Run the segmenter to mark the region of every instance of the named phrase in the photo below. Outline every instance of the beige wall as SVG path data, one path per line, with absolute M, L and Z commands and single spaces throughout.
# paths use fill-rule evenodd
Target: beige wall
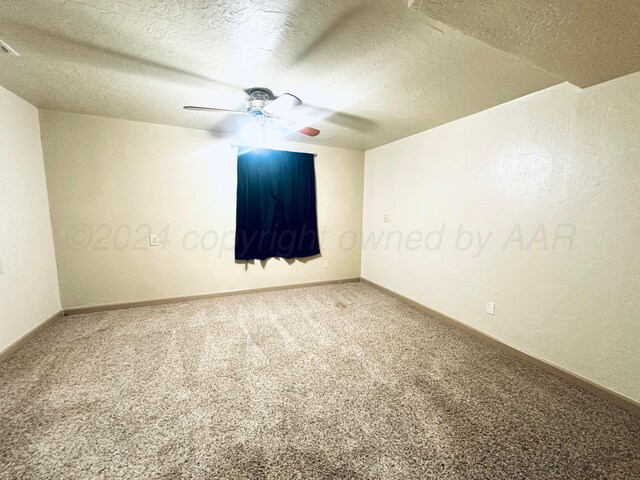
M 0 351 L 4 350 L 45 320 L 60 310 L 60 301 L 46 187 L 37 109 L 0 86 L 0 268 L 3 272 L 0 276 Z
M 41 125 L 63 304 L 67 307 L 94 305 L 355 277 L 360 275 L 360 246 L 347 238 L 339 244 L 344 231 L 361 231 L 364 152 L 291 143 L 280 144 L 278 148 L 318 153 L 316 164 L 319 229 L 325 232 L 322 245 L 323 257 L 303 263 L 275 259 L 248 265 L 234 263 L 233 232 L 235 228 L 236 152 L 229 141 L 205 131 L 107 118 L 41 110 Z M 169 243 L 164 247 L 149 247 L 147 236 L 151 231 L 159 235 L 167 225 Z M 329 260 L 329 267 L 324 269 L 323 260 Z
M 396 249 L 398 233 L 388 245 L 363 245 L 362 276 L 468 324 L 519 349 L 542 358 L 633 399 L 640 400 L 640 100 L 640 74 L 635 74 L 584 90 L 565 83 L 475 115 L 366 152 L 364 226 L 365 236 L 400 230 L 404 243 Z M 420 243 L 421 236 L 445 225 L 439 249 L 438 234 L 431 235 L 429 249 Z M 570 235 L 572 226 L 576 226 L 572 248 L 568 240 L 553 241 L 559 224 L 561 235 Z M 473 245 L 467 249 L 470 237 L 464 233 L 456 250 L 459 227 L 473 232 Z M 485 301 L 496 301 L 496 316 L 485 314 Z M 486 245 L 480 254 L 478 234 Z M 522 249 L 518 240 L 518 224 L 523 238 Z

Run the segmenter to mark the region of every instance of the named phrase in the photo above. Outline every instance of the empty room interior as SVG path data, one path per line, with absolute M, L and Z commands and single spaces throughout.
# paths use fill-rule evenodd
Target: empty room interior
M 640 479 L 640 2 L 633 0 L 3 0 L 0 4 L 0 479 L 185 478 Z

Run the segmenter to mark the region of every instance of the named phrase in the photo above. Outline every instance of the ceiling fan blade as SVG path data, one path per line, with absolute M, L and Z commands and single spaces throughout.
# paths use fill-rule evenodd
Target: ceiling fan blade
M 247 115 L 247 111 L 232 110 L 216 108 L 211 107 L 193 106 L 184 106 L 183 109 L 191 111 L 197 111 L 214 112 L 232 114 L 238 114 Z
M 270 114 L 275 116 L 279 116 L 284 113 L 302 104 L 302 101 L 297 97 L 289 93 L 285 93 L 269 104 L 263 109 Z
M 341 40 L 344 41 L 345 35 L 352 31 L 358 27 L 358 20 L 362 21 L 362 17 L 371 13 L 373 2 L 363 2 L 363 5 L 349 8 L 335 16 L 335 21 L 325 27 L 303 50 L 297 54 L 293 60 L 293 65 L 297 65 L 311 58 L 314 54 L 321 53 L 333 44 L 338 40 L 338 45 Z M 342 2 L 347 6 L 349 2 Z
M 377 125 L 372 121 L 365 118 L 325 108 L 307 104 L 306 103 L 283 113 L 278 116 L 292 122 L 302 125 L 314 124 L 320 121 L 327 121 L 345 128 L 363 132 L 369 132 Z
M 276 124 L 279 127 L 283 128 L 292 132 L 298 132 L 308 136 L 314 137 L 319 135 L 320 131 L 312 127 L 306 126 L 302 124 L 283 118 L 278 118 Z
M 298 132 L 308 136 L 314 137 L 319 135 L 320 131 L 319 130 L 312 127 L 310 127 L 306 126 L 298 130 Z
M 319 121 L 327 121 L 342 127 L 362 132 L 370 132 L 376 125 L 374 122 L 366 118 L 338 111 L 306 104 L 297 108 L 289 117 L 290 119 L 299 123 L 314 124 Z M 293 117 L 294 112 L 298 118 Z

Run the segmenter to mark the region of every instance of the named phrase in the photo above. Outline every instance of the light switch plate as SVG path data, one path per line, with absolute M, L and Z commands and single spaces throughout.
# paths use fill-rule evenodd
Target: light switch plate
M 384 221 L 385 223 L 389 223 L 390 221 L 390 216 L 389 214 L 385 214 L 384 217 Z
M 486 310 L 487 314 L 494 315 L 495 315 L 495 303 L 493 302 L 487 301 L 486 306 Z
M 158 235 L 149 235 L 149 245 L 152 246 L 158 246 Z
M 2 258 L 0 258 L 0 274 L 3 274 L 4 273 L 3 266 Z

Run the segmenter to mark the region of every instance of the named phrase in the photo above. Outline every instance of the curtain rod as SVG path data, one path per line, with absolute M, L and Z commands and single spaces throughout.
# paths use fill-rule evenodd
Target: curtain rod
M 231 148 L 236 148 L 240 146 L 241 145 L 234 144 L 230 144 Z M 317 153 L 313 153 L 313 156 L 316 157 L 319 155 Z M 293 152 L 296 153 L 311 153 L 309 152 Z M 254 149 L 257 148 L 262 148 L 260 147 L 253 147 Z M 264 148 L 267 149 L 268 151 L 268 148 Z

